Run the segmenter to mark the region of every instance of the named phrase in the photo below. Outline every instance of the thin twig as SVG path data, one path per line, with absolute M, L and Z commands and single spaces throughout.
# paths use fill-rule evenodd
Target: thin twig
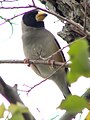
M 90 37 L 90 33 L 87 29 L 85 34 L 84 29 L 84 27 L 77 23 L 72 20 L 66 18 L 61 16 L 61 15 L 58 14 L 47 10 L 33 5 L 29 5 L 29 6 L 15 7 L 0 7 L 0 9 L 15 9 L 26 8 L 30 8 L 30 7 L 38 9 L 46 12 L 55 16 L 64 21 L 65 21 L 70 24 L 74 26 L 80 31 L 82 32 L 83 36 L 88 35 L 86 36 Z M 11 18 L 7 19 L 8 20 L 3 23 L 1 24 L 3 24 L 9 20 L 13 19 L 19 16 L 25 14 L 23 13 L 20 14 L 15 16 Z
M 11 20 L 24 14 L 26 12 L 19 14 L 12 17 L 8 19 L 3 18 L 6 20 L 4 22 L 0 24 L 1 25 L 6 24 L 4 23 L 9 22 L 10 24 L 10 20 Z
M 39 57 L 43 60 L 48 60 L 52 58 L 60 52 L 67 47 L 68 47 L 73 43 L 75 42 L 72 42 L 62 48 L 60 49 L 59 49 L 51 55 L 46 58 L 44 58 L 41 56 Z
M 86 24 L 87 12 L 87 0 L 84 0 L 85 4 L 84 6 L 85 6 L 84 19 L 84 31 L 86 34 Z
M 2 0 L 4 1 L 0 1 L 1 2 L 3 3 L 8 2 L 17 2 L 19 0 Z
M 32 0 L 33 6 L 36 6 L 34 0 Z
M 28 93 L 27 94 L 27 96 L 29 92 L 33 89 L 41 84 L 46 81 L 54 75 L 57 71 L 65 66 L 66 66 L 66 65 L 68 61 L 65 62 L 65 63 L 60 66 L 53 72 L 43 80 L 31 87 L 30 88 L 29 90 L 18 90 L 20 91 Z M 27 87 L 29 87 L 28 85 Z
M 30 5 L 26 6 L 18 6 L 14 7 L 16 6 L 10 7 L 5 7 L 1 6 L 3 7 L 0 6 L 0 9 L 21 9 L 26 8 L 35 7 L 33 5 Z
M 46 81 L 54 75 L 58 70 L 62 68 L 66 65 L 68 61 L 67 61 L 59 67 L 53 72 L 51 73 L 53 74 L 51 74 L 43 80 L 37 84 L 36 83 L 33 87 L 29 88 L 31 89 L 27 91 L 27 94 L 34 88 Z
M 25 60 L 0 60 L 0 64 L 28 64 L 23 61 Z M 48 61 L 40 60 L 29 60 L 29 64 L 31 65 L 32 64 L 41 64 L 48 65 L 52 65 L 52 60 L 51 62 L 47 60 Z M 60 62 L 54 61 L 54 66 L 59 66 L 64 65 L 64 62 Z M 68 67 L 69 65 L 70 64 L 66 64 L 65 67 Z

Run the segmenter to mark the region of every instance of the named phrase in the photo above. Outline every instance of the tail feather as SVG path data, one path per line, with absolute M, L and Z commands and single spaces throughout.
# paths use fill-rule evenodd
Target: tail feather
M 69 95 L 71 94 L 71 92 L 66 81 L 66 77 L 64 76 L 66 76 L 64 71 L 61 72 L 61 70 L 57 72 L 51 77 L 51 78 L 56 84 L 59 88 L 63 94 L 65 98 Z

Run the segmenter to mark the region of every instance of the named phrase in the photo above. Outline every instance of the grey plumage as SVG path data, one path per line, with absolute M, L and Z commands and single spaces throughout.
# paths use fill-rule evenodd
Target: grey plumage
M 46 58 L 48 57 L 58 50 L 59 48 L 60 50 L 60 47 L 58 43 L 52 33 L 45 29 L 44 24 L 45 23 L 41 20 L 42 21 L 37 21 L 35 18 L 38 13 L 38 11 L 35 11 L 34 9 L 34 11 L 26 13 L 23 17 L 22 20 L 22 34 L 23 48 L 25 55 L 27 59 L 40 60 L 41 60 L 41 56 L 42 58 Z M 65 97 L 66 97 L 70 94 L 71 94 L 66 81 L 66 75 L 65 68 L 61 68 L 63 69 L 59 69 L 56 73 L 52 75 L 50 79 L 54 81 L 60 89 Z M 58 69 L 58 67 L 53 67 L 49 65 L 37 64 L 39 65 L 35 64 L 37 65 L 31 65 L 32 68 L 36 73 L 37 74 L 42 77 L 45 78 L 52 74 L 52 73 Z M 65 60 L 64 56 L 62 52 L 59 53 L 52 58 L 52 60 L 54 60 L 60 62 L 65 62 Z

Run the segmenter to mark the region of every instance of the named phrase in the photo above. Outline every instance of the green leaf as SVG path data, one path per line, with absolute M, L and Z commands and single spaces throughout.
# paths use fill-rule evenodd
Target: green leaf
M 89 112 L 86 117 L 85 120 L 90 120 L 90 112 Z
M 3 103 L 0 105 L 0 118 L 3 118 L 5 109 L 5 107 Z
M 83 109 L 88 107 L 88 103 L 85 98 L 74 95 L 72 95 L 68 96 L 65 100 L 62 101 L 59 107 L 59 108 L 64 109 L 71 113 L 77 113 L 82 111 Z
M 13 115 L 12 116 L 10 120 L 25 120 L 22 114 L 21 113 L 17 113 Z
M 22 104 L 18 102 L 17 104 L 20 112 L 22 113 L 26 113 L 29 112 L 28 108 Z
M 8 109 L 12 114 L 15 114 L 17 112 L 24 113 L 29 112 L 28 108 L 26 107 L 22 104 L 18 102 L 17 104 L 11 104 Z
M 90 77 L 90 63 L 88 58 L 89 58 L 88 48 L 88 44 L 86 40 L 87 39 L 80 39 L 76 40 L 73 44 L 70 45 L 70 49 L 68 53 L 69 53 L 70 56 L 71 66 L 70 65 L 71 68 L 67 75 L 67 79 L 69 83 L 73 83 L 74 82 L 81 76 Z
M 9 109 L 8 107 L 8 111 L 12 113 L 13 114 L 17 112 L 19 112 L 18 106 L 15 104 L 10 104 Z

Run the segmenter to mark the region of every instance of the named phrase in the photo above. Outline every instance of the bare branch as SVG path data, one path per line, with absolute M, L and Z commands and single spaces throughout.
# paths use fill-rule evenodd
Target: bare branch
M 32 0 L 33 6 L 36 6 L 34 0 Z
M 33 5 L 27 5 L 29 6 L 15 7 L 0 7 L 0 9 L 14 9 L 27 8 L 32 8 L 30 7 L 34 8 L 44 11 L 55 16 L 64 21 L 65 21 L 70 24 L 77 28 L 77 30 L 81 31 L 82 35 L 82 36 L 86 36 L 90 37 L 90 33 L 87 29 L 85 34 L 84 29 L 84 27 L 77 23 L 72 20 L 66 18 L 61 16 L 61 15 L 58 14 L 47 10 Z M 7 19 L 8 20 L 3 23 L 1 23 L 1 25 L 8 21 L 9 20 L 11 20 L 19 16 L 25 14 L 23 13 L 20 14 L 15 16 L 11 18 Z
M 0 6 L 0 9 L 21 9 L 26 8 L 35 7 L 33 5 L 30 5 L 26 6 L 20 6 L 14 7 L 16 6 L 10 7 L 5 7 L 1 6 L 3 7 Z
M 0 1 L 1 3 L 10 2 L 15 2 L 19 0 L 2 0 L 4 1 Z
M 0 64 L 28 64 L 23 61 L 25 60 L 0 60 Z M 33 64 L 39 64 L 52 65 L 52 60 L 50 61 L 46 60 L 48 61 L 40 60 L 29 60 L 30 65 Z M 69 67 L 70 64 L 67 64 L 63 62 L 59 62 L 55 61 L 53 62 L 53 66 L 60 66 L 64 65 L 65 67 Z
M 53 72 L 51 73 L 53 74 L 51 74 L 42 81 L 41 82 L 37 84 L 32 87 L 31 88 L 31 89 L 27 91 L 28 93 L 34 88 L 47 80 L 51 77 L 60 69 L 64 67 L 67 62 L 66 62 L 59 67 Z
M 85 1 L 85 5 L 84 9 L 85 7 L 84 18 L 84 31 L 86 34 L 86 25 L 87 13 L 87 0 L 83 0 Z
M 32 87 L 30 87 L 26 85 L 24 86 L 31 88 L 28 90 L 20 90 L 18 91 L 27 92 L 27 94 L 36 87 L 38 86 L 49 79 L 51 77 L 60 69 L 64 67 L 67 62 L 65 63 L 64 63 L 60 66 L 53 72 L 51 73 L 53 74 L 51 74 L 43 80 L 36 84 Z
M 17 92 L 16 87 L 17 86 L 12 87 L 6 84 L 0 76 L 0 93 L 11 103 L 16 104 L 18 102 L 22 103 L 24 106 L 24 104 L 20 98 Z M 33 116 L 32 117 L 31 113 L 23 113 L 23 115 L 25 119 L 26 120 L 35 120 Z
M 26 12 L 19 14 L 12 17 L 8 19 L 3 18 L 5 19 L 5 22 L 1 23 L 0 25 L 2 25 L 6 23 L 7 22 L 11 23 L 10 22 L 10 20 L 11 20 L 24 14 Z
M 16 92 L 16 88 L 14 87 L 12 87 L 6 84 L 0 76 L 0 92 L 10 103 L 14 103 L 18 102 L 18 101 L 22 103 L 22 102 L 19 97 L 18 93 Z M 62 120 L 68 120 L 66 119 L 70 120 L 73 119 L 76 115 L 77 114 L 72 114 L 68 112 L 64 112 L 66 113 L 59 119 Z M 82 96 L 88 100 L 86 101 L 90 101 L 90 89 L 88 89 Z M 26 117 L 25 116 L 27 116 L 27 114 L 25 115 L 24 113 L 24 115 L 25 120 L 36 120 L 33 118 L 34 119 Z M 1 86 L 2 86 L 2 87 L 1 88 Z M 2 89 L 4 90 L 1 90 Z M 16 96 L 17 96 L 17 97 L 16 98 Z

